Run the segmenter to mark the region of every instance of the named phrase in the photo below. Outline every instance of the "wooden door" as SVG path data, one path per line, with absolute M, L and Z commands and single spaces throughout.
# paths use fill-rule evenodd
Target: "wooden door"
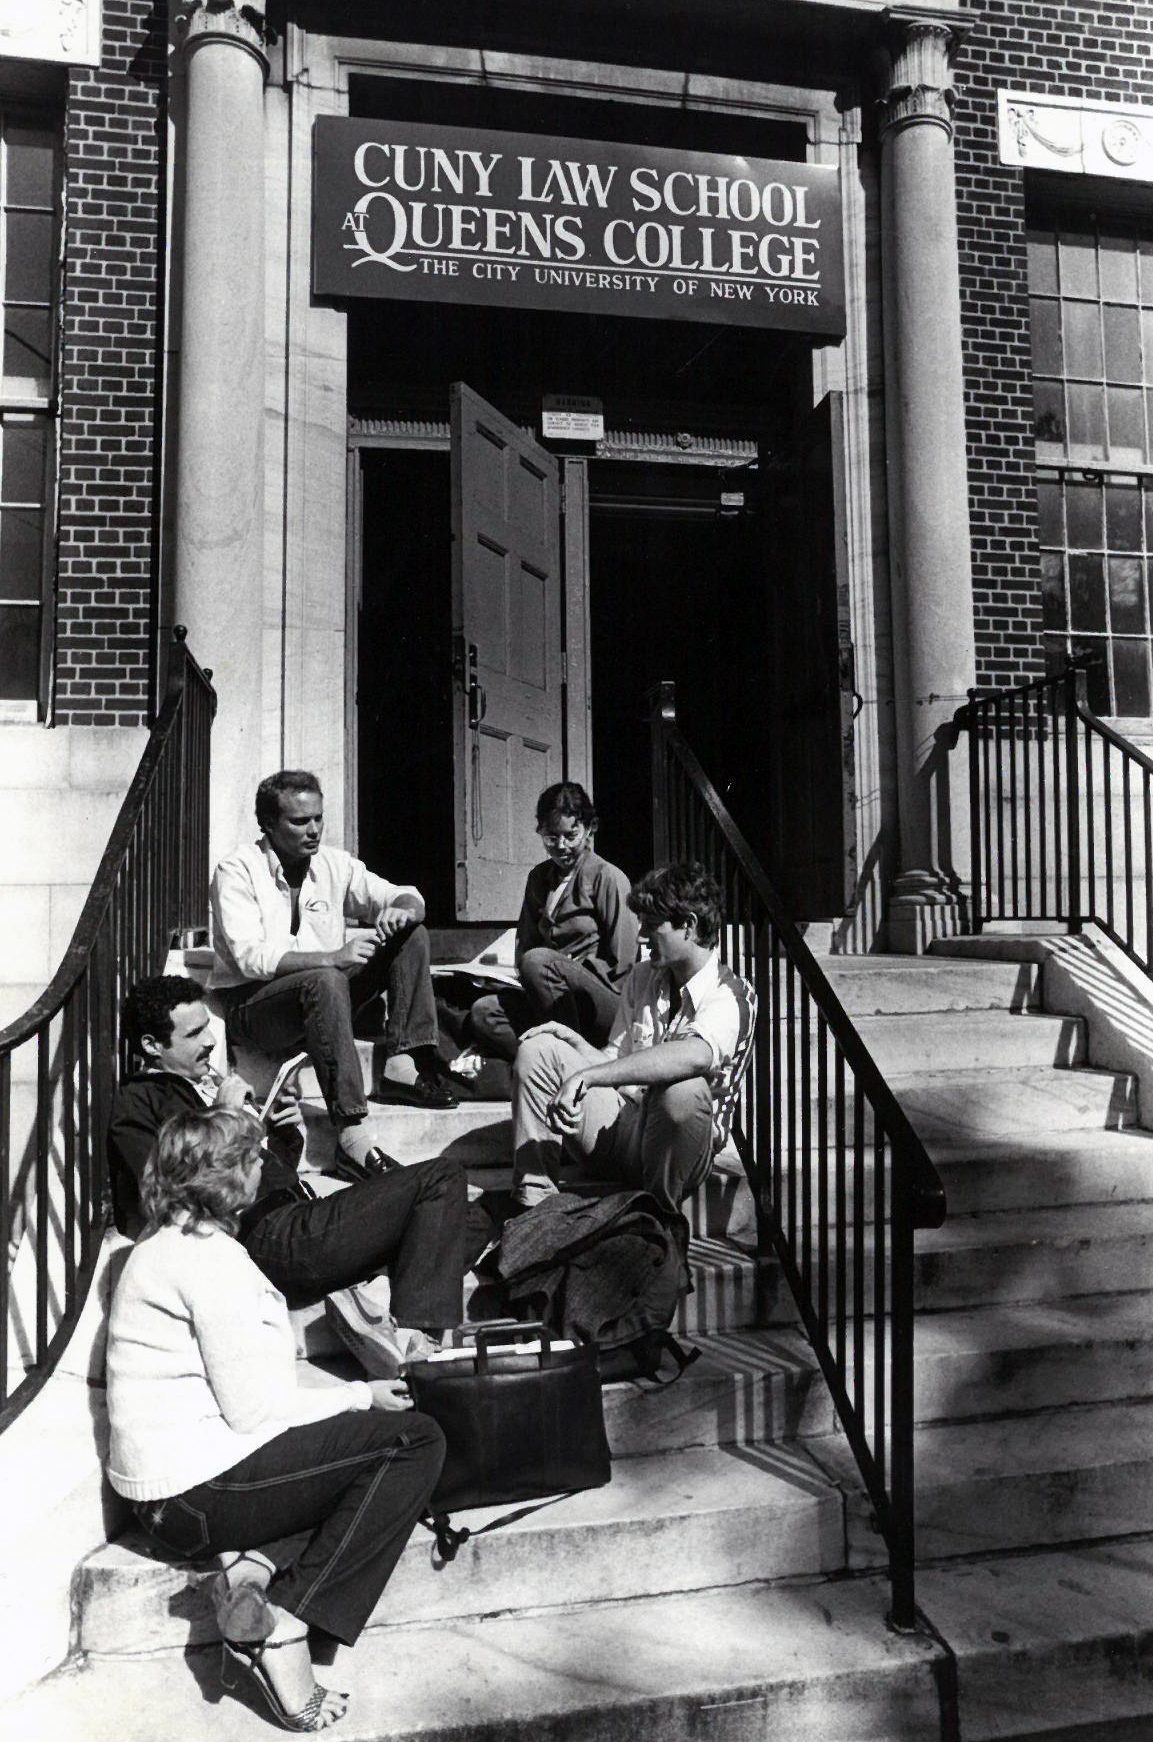
M 518 913 L 527 872 L 541 856 L 535 832 L 535 802 L 543 787 L 562 777 L 563 733 L 561 540 L 558 466 L 555 458 L 461 382 L 452 386 L 452 460 L 456 909 L 459 920 L 511 920 Z

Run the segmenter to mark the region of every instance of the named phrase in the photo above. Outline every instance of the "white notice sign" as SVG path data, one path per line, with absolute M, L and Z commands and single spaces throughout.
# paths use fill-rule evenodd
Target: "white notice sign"
M 584 441 L 598 441 L 604 438 L 603 402 L 594 397 L 574 395 L 546 395 L 542 400 L 541 432 L 545 438 Z

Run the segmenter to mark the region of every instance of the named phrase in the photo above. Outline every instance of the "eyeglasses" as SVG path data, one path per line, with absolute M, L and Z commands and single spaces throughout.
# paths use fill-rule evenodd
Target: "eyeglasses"
M 544 845 L 552 845 L 556 846 L 576 844 L 581 840 L 584 829 L 584 824 L 577 824 L 571 830 L 560 832 L 555 832 L 537 829 L 538 836 Z

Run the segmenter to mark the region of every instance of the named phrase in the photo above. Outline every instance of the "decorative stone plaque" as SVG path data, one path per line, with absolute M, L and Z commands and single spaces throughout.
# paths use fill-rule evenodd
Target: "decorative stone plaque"
M 68 64 L 99 66 L 101 46 L 101 0 L 0 0 L 0 56 Z
M 1060 172 L 1153 182 L 1153 109 L 1045 95 L 1002 91 L 998 92 L 999 154 L 1001 163 Z

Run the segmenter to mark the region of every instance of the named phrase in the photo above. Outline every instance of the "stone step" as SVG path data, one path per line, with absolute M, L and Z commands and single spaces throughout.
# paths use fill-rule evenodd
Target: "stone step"
M 475 1532 L 448 1568 L 436 1565 L 431 1538 L 422 1528 L 415 1531 L 369 1624 L 376 1627 L 575 1604 L 607 1602 L 828 1572 L 842 1565 L 844 1544 L 839 1494 L 798 1454 L 769 1448 L 702 1449 L 619 1460 L 608 1487 L 550 1502 L 463 1512 L 454 1517 Z M 95 1551 L 80 1564 L 74 1594 L 80 1651 L 116 1656 L 202 1644 L 213 1637 L 214 1625 L 206 1594 L 186 1570 L 151 1556 L 145 1537 L 132 1533 Z M 499 1517 L 502 1527 L 486 1530 Z
M 1038 1068 L 1024 1069 L 941 1070 L 911 1073 L 886 1073 L 887 1084 L 930 1153 L 943 1146 L 977 1152 L 987 1144 L 1005 1145 L 1033 1139 L 1037 1133 L 1120 1130 L 1134 1126 L 1138 1115 L 1138 1084 L 1134 1074 L 1081 1067 L 1065 1070 Z M 804 1138 L 814 1146 L 820 1139 L 820 1119 L 823 1112 L 826 1143 L 833 1144 L 837 1112 L 832 1071 L 823 1105 L 816 1092 L 815 1071 L 811 1079 L 807 1132 L 804 1125 L 805 1110 L 799 1089 L 779 1102 L 779 1124 L 785 1149 L 791 1140 L 799 1153 Z M 843 1107 L 844 1135 L 851 1148 L 854 1135 L 855 1097 L 852 1077 L 846 1072 Z M 867 1101 L 861 1126 L 866 1147 L 872 1144 L 874 1117 Z
M 921 1232 L 916 1238 L 915 1285 L 918 1310 L 1022 1301 L 1061 1300 L 1077 1296 L 1153 1290 L 1153 1202 L 1135 1204 L 1078 1206 L 1070 1209 L 1001 1212 L 990 1215 L 952 1218 L 940 1229 Z
M 1133 1074 L 1081 1068 L 1070 1070 L 962 1070 L 927 1073 L 894 1073 L 887 1081 L 920 1137 L 930 1148 L 937 1143 L 957 1145 L 974 1141 L 1031 1139 L 1037 1132 L 1122 1129 L 1137 1122 L 1137 1084 Z
M 961 1143 L 930 1142 L 925 1146 L 944 1186 L 950 1219 L 973 1213 L 1021 1209 L 1052 1209 L 1080 1204 L 1133 1202 L 1153 1198 L 1153 1133 L 1133 1128 L 1120 1131 L 1076 1129 L 1003 1140 L 975 1138 Z M 874 1149 L 866 1144 L 862 1157 L 866 1221 L 872 1221 L 874 1205 Z M 809 1154 L 810 1201 L 814 1218 L 819 1210 L 819 1171 L 817 1154 Z M 824 1154 L 831 1202 L 837 1155 L 831 1147 Z M 846 1149 L 846 1166 L 851 1177 L 853 1152 L 851 1142 Z
M 798 1331 L 744 1329 L 683 1337 L 682 1348 L 699 1350 L 699 1358 L 672 1382 L 676 1369 L 671 1359 L 666 1357 L 659 1382 L 639 1379 L 609 1383 L 602 1390 L 606 1428 L 614 1459 L 700 1447 L 759 1444 L 784 1438 L 797 1412 L 793 1393 L 810 1379 L 814 1361 Z M 314 1385 L 333 1372 L 346 1379 L 361 1376 L 355 1360 L 338 1349 L 317 1358 L 320 1372 L 311 1363 L 301 1382 Z M 828 1431 L 824 1417 L 813 1413 L 821 1431 Z
M 352 1706 L 338 1733 L 359 1742 L 517 1742 L 534 1735 L 556 1742 L 624 1742 L 628 1739 L 749 1741 L 776 1735 L 794 1742 L 928 1741 L 940 1735 L 940 1701 L 932 1670 L 942 1648 L 926 1636 L 898 1636 L 884 1626 L 889 1592 L 883 1579 L 868 1579 L 778 1590 L 762 1584 L 683 1595 L 663 1595 L 536 1615 L 519 1614 L 367 1632 L 353 1653 L 339 1653 L 340 1686 L 352 1689 Z M 206 1647 L 175 1663 L 171 1655 L 93 1659 L 34 1690 L 4 1713 L 7 1742 L 44 1742 L 91 1735 L 94 1711 L 105 1717 L 120 1742 L 153 1742 L 159 1732 L 190 1742 L 242 1742 L 272 1734 L 247 1690 L 219 1698 L 219 1653 Z M 337 1679 L 320 1665 L 319 1679 Z
M 876 955 L 833 957 L 821 964 L 845 1010 L 853 1016 L 984 1010 L 1019 1011 L 1041 1008 L 1039 965 L 979 960 L 971 962 L 945 959 L 930 955 L 917 957 Z
M 914 1389 L 916 1420 L 922 1423 L 970 1420 L 1072 1406 L 1153 1399 L 1153 1295 L 1136 1293 L 920 1313 L 916 1320 Z M 803 1436 L 836 1431 L 834 1407 L 803 1333 L 782 1329 L 759 1334 L 769 1346 L 775 1370 L 768 1383 L 775 1386 L 778 1371 L 784 1377 L 787 1432 Z M 866 1326 L 865 1393 L 872 1396 L 874 1327 Z M 853 1338 L 850 1328 L 847 1341 L 851 1363 Z
M 790 1295 L 781 1280 L 778 1266 L 773 1258 L 758 1261 L 752 1248 L 725 1237 L 706 1237 L 690 1241 L 689 1266 L 694 1290 L 680 1302 L 671 1328 L 676 1336 L 695 1337 L 743 1331 L 759 1325 L 790 1323 L 796 1318 Z M 344 1346 L 327 1323 L 323 1301 L 291 1313 L 300 1358 L 323 1361 L 345 1355 Z M 476 1283 L 474 1278 L 465 1282 L 465 1318 L 480 1317 L 468 1305 Z
M 883 1075 L 939 1071 L 1001 1070 L 1077 1066 L 1086 1060 L 1086 1031 L 1084 1019 L 1042 1014 L 1016 1014 L 998 1010 L 856 1016 L 854 1025 Z
M 447 1153 L 470 1168 L 507 1167 L 511 1160 L 512 1142 L 510 1105 L 506 1102 L 471 1102 L 450 1110 L 427 1110 L 369 1102 L 368 1120 L 375 1141 L 405 1165 Z M 302 1084 L 305 1093 L 302 1104 L 306 1133 L 306 1158 L 309 1165 L 323 1170 L 329 1165 L 335 1152 L 335 1134 L 320 1098 L 309 1094 L 308 1073 L 303 1073 Z
M 1084 1062 L 1088 1053 L 1084 1018 L 1028 1012 L 1017 1014 L 1000 1010 L 978 1011 L 950 1011 L 854 1016 L 853 1025 L 883 1075 L 955 1071 L 1072 1067 Z M 818 1058 L 815 1024 L 810 1024 L 809 1073 L 816 1078 Z M 798 1021 L 792 1023 L 798 1073 L 801 1069 L 801 1035 Z M 778 1044 L 783 1054 L 787 1027 L 782 1020 Z M 769 1044 L 767 1023 L 762 1026 L 761 1048 Z M 832 1073 L 833 1046 L 830 1042 L 827 1069 Z
M 914 1298 L 918 1313 L 979 1306 L 1153 1290 L 1153 1201 L 1131 1204 L 1098 1204 L 1055 1209 L 1012 1211 L 950 1218 L 940 1229 L 919 1231 L 916 1236 L 914 1260 Z M 870 1309 L 873 1256 L 873 1230 L 866 1224 L 862 1252 L 866 1311 Z M 852 1226 L 847 1237 L 844 1290 L 851 1311 L 854 1283 Z M 828 1229 L 830 1313 L 835 1279 L 835 1228 Z M 817 1287 L 819 1230 L 810 1230 L 814 1291 Z
M 1050 951 L 1050 940 L 1068 935 L 1068 927 L 1055 922 L 1035 922 L 1037 929 L 1011 930 L 989 925 L 979 936 L 967 935 L 931 940 L 926 954 L 933 960 L 947 958 L 969 962 L 996 962 L 1043 966 Z
M 983 1422 L 949 1422 L 918 1427 L 914 1441 L 917 1501 L 917 1554 L 920 1561 L 1153 1532 L 1153 1402 L 1084 1406 Z M 846 1444 L 839 1435 L 804 1442 L 817 1463 L 847 1490 L 850 1563 L 861 1568 L 880 1563 L 884 1556 Z
M 976 1211 L 1140 1200 L 1153 1195 L 1153 1133 L 1135 1128 L 1118 1131 L 1043 1131 L 999 1141 L 988 1140 L 957 1144 L 930 1142 L 929 1152 L 946 1190 L 950 1216 Z
M 963 1733 L 966 1742 L 1005 1742 L 1025 1736 L 1071 1742 L 1073 1724 L 1127 1726 L 1100 1736 L 1143 1742 L 1153 1725 L 1153 1690 L 1148 1671 L 1148 1615 L 1153 1607 L 1153 1542 L 1134 1538 L 1097 1548 L 1052 1549 L 921 1568 L 917 1598 L 935 1633 L 895 1634 L 887 1625 L 889 1585 L 878 1575 L 780 1587 L 765 1585 L 650 1597 L 559 1611 L 374 1629 L 319 1677 L 352 1689 L 353 1703 L 340 1731 L 354 1742 L 519 1742 L 533 1734 L 558 1742 L 767 1742 L 934 1742 Z M 218 1652 L 205 1645 L 177 1663 L 169 1652 L 80 1660 L 5 1707 L 5 1742 L 40 1742 L 91 1735 L 94 1711 L 120 1742 L 152 1742 L 159 1732 L 190 1742 L 251 1742 L 270 1733 L 265 1713 L 246 1689 L 220 1697 Z

